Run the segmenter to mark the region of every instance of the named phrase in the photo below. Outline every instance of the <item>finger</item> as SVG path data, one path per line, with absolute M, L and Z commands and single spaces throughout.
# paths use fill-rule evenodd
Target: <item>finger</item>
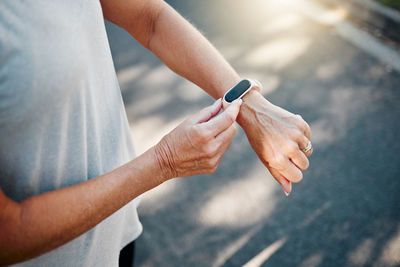
M 301 170 L 306 170 L 309 166 L 309 161 L 305 154 L 302 151 L 298 150 L 295 155 L 290 158 L 291 161 Z
M 235 134 L 236 134 L 237 130 L 237 128 L 235 124 L 232 124 L 232 125 L 222 132 L 216 136 L 216 141 L 221 144 L 228 142 L 230 142 Z
M 229 140 L 222 145 L 219 150 L 221 154 L 220 155 L 220 156 L 222 159 L 222 155 L 225 154 L 225 153 L 229 148 L 232 142 L 231 138 L 230 140 Z
M 307 140 L 311 140 L 311 131 L 310 127 L 307 122 L 303 119 L 301 115 L 297 114 L 297 117 L 300 119 L 301 123 L 299 126 L 299 127 L 307 138 L 309 139 Z
M 277 170 L 273 168 L 269 168 L 269 170 L 271 174 L 275 179 L 281 186 L 283 190 L 287 197 L 291 193 L 292 189 L 292 185 L 290 181 L 281 175 Z
M 217 114 L 218 114 L 222 107 L 222 103 L 221 98 L 217 100 L 210 106 L 204 108 L 194 115 L 194 123 L 201 123 L 209 121 L 209 120 Z
M 222 144 L 218 150 L 218 152 L 216 156 L 218 159 L 217 163 L 219 166 L 219 162 L 223 159 L 222 158 L 225 153 L 229 148 L 232 142 L 231 141 L 231 140 L 228 141 Z
M 304 131 L 306 136 L 309 140 L 311 140 L 312 134 L 311 129 L 307 122 L 305 122 L 305 127 Z
M 296 142 L 297 142 L 300 149 L 307 157 L 311 156 L 313 149 L 309 150 L 310 151 L 304 152 L 304 151 L 307 147 L 309 144 L 310 140 L 305 136 L 301 134 L 297 137 L 295 137 Z
M 214 156 L 217 165 L 219 165 L 220 161 L 221 161 L 223 156 L 225 153 L 229 148 L 232 142 L 232 139 L 235 134 L 237 130 L 236 124 L 232 124 L 229 128 L 216 137 L 214 144 L 214 145 L 218 147 L 217 152 Z
M 283 166 L 285 167 L 279 170 L 280 174 L 290 181 L 296 183 L 301 181 L 303 177 L 303 175 L 300 169 L 293 163 L 292 163 L 287 157 Z
M 212 140 L 210 144 L 216 149 L 216 153 L 212 156 L 220 157 L 224 154 L 229 147 L 232 141 L 233 136 L 234 136 L 237 131 L 237 128 L 235 124 L 232 124 L 230 127 L 221 133 L 213 140 Z
M 231 143 L 231 141 L 229 141 L 222 144 L 222 145 L 218 147 L 217 152 L 212 158 L 205 158 L 201 161 L 203 161 L 202 165 L 203 165 L 206 167 L 207 171 L 208 172 L 205 172 L 210 174 L 215 172 L 219 165 L 221 161 L 223 156 L 228 149 Z
M 305 156 L 310 157 L 312 155 L 313 151 L 313 147 L 310 148 L 312 149 L 306 150 L 304 149 L 306 148 L 301 148 L 301 150 Z
M 216 136 L 232 125 L 235 122 L 239 112 L 242 101 L 240 98 L 239 100 L 235 100 L 230 106 L 221 113 L 204 123 L 204 126 L 212 132 L 214 136 Z
M 306 152 L 302 152 L 308 157 L 310 157 L 311 156 L 313 152 L 313 148 L 312 148 Z

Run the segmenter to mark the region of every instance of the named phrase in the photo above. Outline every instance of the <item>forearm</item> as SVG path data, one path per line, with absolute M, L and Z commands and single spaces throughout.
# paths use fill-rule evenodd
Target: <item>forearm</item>
M 238 82 L 241 78 L 237 73 L 223 57 L 204 36 L 172 8 L 166 4 L 160 12 L 154 25 L 154 32 L 148 44 L 148 48 L 162 60 L 167 66 L 180 75 L 191 81 L 215 98 L 219 98 L 223 96 L 225 92 Z M 250 126 L 256 122 L 255 112 L 256 106 L 262 107 L 268 102 L 259 92 L 252 92 L 250 97 L 243 98 L 244 108 L 242 107 L 237 120 L 241 126 Z
M 175 72 L 196 84 L 209 94 L 215 98 L 220 98 L 231 87 L 240 80 L 240 77 L 223 57 L 202 34 L 172 8 L 166 4 L 160 12 L 154 24 L 154 31 L 148 44 L 150 50 L 156 55 L 170 68 Z
M 164 179 L 153 149 L 150 150 L 130 162 L 115 170 L 77 185 L 39 195 L 28 199 L 20 203 L 9 201 L 1 213 L 0 224 L 0 265 L 21 261 L 37 256 L 60 246 L 89 230 L 133 199 L 148 190 L 160 184 Z

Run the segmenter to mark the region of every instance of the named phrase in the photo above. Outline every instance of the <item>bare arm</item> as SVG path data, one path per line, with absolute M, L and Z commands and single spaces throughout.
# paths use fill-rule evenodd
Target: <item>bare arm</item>
M 89 230 L 136 197 L 165 181 L 174 177 L 179 177 L 210 173 L 215 171 L 222 156 L 228 148 L 236 131 L 234 122 L 239 111 L 239 102 L 217 116 L 221 108 L 221 101 L 216 101 L 214 104 L 191 116 L 161 140 L 158 144 L 130 162 L 110 172 L 80 184 L 35 196 L 18 203 L 10 199 L 0 190 L 0 266 L 25 260 L 37 256 L 60 246 Z
M 178 74 L 193 82 L 216 99 L 222 97 L 226 90 L 240 80 L 239 76 L 229 64 L 207 39 L 186 20 L 170 6 L 162 0 L 132 0 L 128 1 L 124 0 L 102 0 L 103 11 L 106 19 L 118 25 L 126 30 L 137 40 L 144 46 L 150 50 L 166 64 L 171 69 Z
M 133 0 L 129 1 L 121 0 L 102 0 L 103 9 L 105 18 L 124 28 L 143 45 L 149 49 L 163 61 L 172 70 L 196 84 L 215 98 L 222 97 L 227 90 L 239 81 L 240 77 L 208 40 L 188 22 L 166 3 L 160 0 Z M 311 156 L 312 150 L 305 155 L 301 150 L 306 148 L 311 135 L 311 131 L 307 123 L 300 117 L 272 104 L 259 93 L 253 90 L 243 98 L 243 107 L 240 112 L 238 118 L 239 123 L 245 131 L 251 145 L 270 172 L 281 185 L 286 193 L 291 193 L 291 182 L 298 182 L 303 178 L 302 171 L 308 168 L 309 163 L 306 156 Z
M 137 196 L 159 184 L 164 178 L 155 157 L 153 148 L 127 164 L 111 172 L 77 185 L 39 195 L 28 199 L 20 203 L 15 202 L 5 196 L 0 189 L 0 265 L 24 260 L 55 248 L 69 241 L 90 229 Z
M 166 4 L 160 13 L 154 27 L 154 33 L 148 44 L 150 50 L 156 55 L 169 67 L 175 72 L 191 81 L 215 98 L 222 97 L 226 91 L 239 81 L 240 77 L 230 65 L 208 40 L 186 20 L 172 8 Z

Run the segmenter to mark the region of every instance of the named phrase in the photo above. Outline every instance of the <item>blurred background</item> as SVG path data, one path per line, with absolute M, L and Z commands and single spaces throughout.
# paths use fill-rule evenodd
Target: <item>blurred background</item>
M 257 0 L 246 1 L 232 0 L 169 0 L 168 2 L 199 29 L 219 50 L 242 76 L 259 79 L 264 85 L 263 95 L 272 102 L 292 112 L 301 114 L 310 125 L 313 133 L 314 152 L 302 182 L 294 185 L 292 194 L 287 197 L 253 152 L 243 132 L 239 131 L 214 175 L 174 179 L 145 194 L 139 211 L 144 230 L 136 245 L 135 266 L 394 266 L 400 266 L 400 55 L 398 43 L 385 37 L 385 29 L 368 27 L 344 8 L 330 5 L 321 1 Z M 212 102 L 212 98 L 194 85 L 174 74 L 123 30 L 107 22 L 107 29 L 116 68 L 137 152 L 142 153 L 188 116 Z M 399 1 L 393 0 L 390 12 L 398 16 Z

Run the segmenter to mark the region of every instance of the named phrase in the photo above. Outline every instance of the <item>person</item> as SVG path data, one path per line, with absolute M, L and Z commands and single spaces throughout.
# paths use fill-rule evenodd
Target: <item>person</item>
M 309 162 L 311 133 L 309 125 L 299 116 L 272 104 L 254 89 L 221 112 L 221 98 L 225 92 L 240 80 L 240 76 L 196 29 L 165 2 L 160 0 L 81 0 L 25 1 L 5 0 L 0 2 L 0 227 L 0 265 L 31 266 L 118 266 L 120 250 L 139 236 L 142 230 L 136 211 L 138 196 L 170 179 L 214 172 L 236 131 L 235 120 L 243 128 L 251 145 L 261 160 L 286 193 L 291 193 L 291 183 L 302 180 L 302 171 L 308 168 Z M 178 74 L 194 83 L 216 99 L 215 103 L 190 116 L 154 146 L 139 156 L 134 156 L 131 137 L 104 25 L 104 19 L 122 27 Z

